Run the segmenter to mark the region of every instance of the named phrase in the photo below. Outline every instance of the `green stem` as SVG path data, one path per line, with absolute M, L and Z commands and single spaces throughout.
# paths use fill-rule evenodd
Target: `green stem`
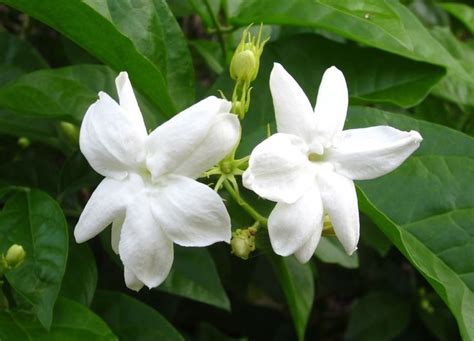
M 259 213 L 249 204 L 237 194 L 235 190 L 232 187 L 230 183 L 226 180 L 225 182 L 224 180 L 224 186 L 227 191 L 236 202 L 253 218 L 260 224 L 263 226 L 267 226 L 267 218 L 266 218 Z
M 203 0 L 207 10 L 215 27 L 219 42 L 220 45 L 223 53 L 224 60 L 226 61 L 227 59 L 227 51 L 224 40 L 223 33 L 221 26 L 215 14 L 213 13 L 212 8 L 209 2 L 209 0 Z

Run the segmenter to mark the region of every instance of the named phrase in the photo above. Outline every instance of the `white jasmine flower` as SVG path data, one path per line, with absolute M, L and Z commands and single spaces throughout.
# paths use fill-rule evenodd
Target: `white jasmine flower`
M 334 67 L 327 69 L 321 82 L 314 111 L 302 89 L 280 64 L 275 63 L 270 78 L 270 87 L 274 103 L 278 133 L 270 137 L 261 143 L 252 151 L 249 162 L 249 167 L 243 176 L 244 186 L 254 191 L 261 197 L 278 202 L 269 217 L 268 224 L 269 235 L 274 251 L 283 256 L 294 254 L 300 262 L 305 263 L 312 257 L 320 239 L 323 226 L 323 215 L 328 214 L 336 234 L 349 255 L 356 251 L 359 238 L 359 217 L 356 192 L 353 181 L 376 178 L 395 169 L 411 154 L 418 148 L 422 139 L 417 131 L 404 132 L 388 126 L 379 126 L 360 129 L 343 130 L 348 104 L 348 93 L 345 80 L 341 71 Z
M 145 284 L 149 288 L 158 286 L 168 276 L 173 260 L 173 242 L 183 246 L 206 246 L 219 241 L 229 242 L 231 237 L 230 219 L 222 200 L 215 191 L 195 180 L 199 175 L 214 165 L 228 154 L 238 140 L 240 129 L 238 118 L 230 113 L 231 103 L 215 97 L 208 97 L 180 113 L 148 134 L 127 73 L 123 72 L 115 79 L 120 105 L 104 92 L 99 93 L 99 100 L 90 106 L 84 117 L 80 132 L 80 148 L 93 169 L 105 177 L 91 196 L 74 230 L 76 241 L 81 243 L 95 236 L 112 222 L 112 247 L 119 255 L 124 265 L 126 286 L 137 291 Z

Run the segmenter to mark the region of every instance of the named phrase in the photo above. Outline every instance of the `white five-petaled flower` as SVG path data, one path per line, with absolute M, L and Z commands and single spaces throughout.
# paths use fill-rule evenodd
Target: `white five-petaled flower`
M 352 254 L 356 250 L 359 237 L 359 217 L 356 192 L 353 180 L 359 180 L 376 178 L 393 170 L 418 148 L 422 139 L 417 131 L 404 132 L 388 126 L 379 126 L 360 129 L 343 130 L 348 104 L 348 92 L 343 73 L 334 67 L 327 69 L 321 81 L 314 110 L 302 89 L 280 64 L 275 63 L 270 78 L 270 85 L 275 111 L 278 132 L 261 143 L 252 151 L 249 162 L 249 167 L 243 175 L 244 186 L 254 191 L 261 197 L 278 202 L 269 217 L 268 228 L 272 247 L 277 254 L 284 256 L 294 254 L 300 262 L 305 263 L 312 257 L 319 242 L 322 233 L 324 213 L 329 216 L 336 234 L 348 254 Z
M 180 113 L 148 134 L 127 73 L 123 72 L 115 79 L 120 105 L 104 92 L 99 93 L 99 100 L 90 106 L 84 117 L 80 132 L 80 149 L 94 170 L 105 177 L 91 196 L 78 222 L 74 232 L 77 242 L 83 242 L 95 236 L 112 222 L 112 248 L 119 254 L 124 266 L 125 283 L 130 289 L 138 290 L 145 285 L 151 288 L 161 284 L 169 273 L 173 260 L 173 242 L 183 246 L 206 246 L 219 241 L 229 242 L 231 237 L 230 219 L 222 200 L 215 191 L 194 179 L 226 156 L 237 142 L 240 132 L 239 122 L 236 116 L 229 113 L 232 103 L 215 97 L 208 97 Z

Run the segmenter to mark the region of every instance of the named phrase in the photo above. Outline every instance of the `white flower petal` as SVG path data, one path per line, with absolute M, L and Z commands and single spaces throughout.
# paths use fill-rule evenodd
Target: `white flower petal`
M 344 76 L 340 70 L 333 66 L 325 71 L 318 91 L 317 100 L 315 108 L 316 120 L 316 125 L 317 135 L 326 146 L 330 145 L 333 137 L 338 132 L 342 131 L 347 113 L 348 103 L 348 92 L 346 82 Z
M 190 158 L 196 148 L 205 140 L 216 121 L 219 114 L 228 113 L 231 107 L 231 103 L 213 96 L 210 96 L 188 108 L 163 124 L 154 130 L 149 136 L 147 142 L 147 166 L 154 178 L 172 172 L 183 164 Z
M 343 246 L 346 252 L 350 255 L 357 249 L 357 245 L 359 238 L 359 214 L 357 202 L 357 197 L 354 182 L 349 179 L 332 171 L 322 169 L 318 173 L 318 181 L 324 208 L 330 219 L 337 237 Z
M 161 184 L 157 186 L 150 198 L 152 206 L 151 207 L 153 215 L 170 239 L 176 243 L 183 246 L 194 246 L 198 247 L 205 246 L 221 241 L 230 242 L 231 234 L 230 218 L 222 201 L 218 194 L 207 186 L 189 178 L 177 175 L 169 175 Z
M 315 116 L 313 112 L 312 107 L 305 93 L 291 75 L 279 63 L 274 63 L 270 78 L 270 88 L 274 106 L 278 132 L 296 135 L 302 138 L 309 143 L 311 142 L 315 127 Z
M 314 182 L 314 170 L 307 156 L 308 151 L 308 147 L 302 139 L 294 135 L 284 134 L 278 133 L 270 137 L 255 147 L 251 154 L 249 161 L 249 166 L 243 176 L 243 182 L 244 186 L 252 190 L 262 197 L 273 201 L 291 204 L 298 200 Z
M 295 256 L 298 261 L 303 264 L 307 263 L 313 256 L 321 238 L 323 227 L 323 220 L 321 219 L 316 226 L 316 230 L 306 243 L 299 249 L 294 253 Z
M 135 198 L 134 202 L 129 205 L 123 225 L 119 245 L 119 254 L 125 268 L 129 270 L 142 282 L 149 288 L 155 287 L 162 283 L 167 277 L 172 265 L 173 259 L 173 243 L 166 235 L 153 217 L 150 208 L 149 198 L 143 192 Z
M 173 171 L 173 173 L 193 178 L 197 178 L 204 172 L 216 164 L 229 154 L 239 139 L 240 133 L 240 123 L 237 116 L 233 114 L 219 114 L 215 119 L 214 123 L 206 136 L 187 159 L 186 161 Z
M 75 228 L 74 232 L 75 238 L 78 243 L 84 242 L 94 237 L 102 231 L 118 217 L 124 214 L 126 209 L 127 203 L 133 198 L 132 189 L 136 190 L 139 186 L 143 186 L 137 176 L 131 178 L 127 178 L 123 180 L 115 180 L 110 178 L 106 178 L 100 183 L 91 196 L 86 205 Z
M 406 132 L 387 126 L 376 126 L 367 128 L 346 130 L 341 133 L 336 135 L 333 141 L 333 147 L 328 150 L 328 155 L 327 160 L 333 164 L 337 172 L 351 179 L 357 180 L 372 179 L 383 175 L 395 169 L 415 151 L 419 146 L 422 140 L 421 135 L 415 131 Z
M 125 214 L 118 216 L 112 223 L 111 234 L 111 247 L 113 251 L 117 254 L 119 254 L 119 245 L 121 232 L 123 224 L 125 218 Z
M 129 289 L 133 290 L 138 292 L 144 285 L 144 283 L 139 280 L 131 270 L 130 270 L 126 267 L 124 267 L 124 277 L 126 285 Z
M 146 126 L 145 126 L 142 114 L 140 110 L 131 84 L 128 76 L 127 72 L 121 72 L 116 79 L 115 82 L 119 99 L 120 106 L 128 113 L 135 122 L 135 126 L 137 130 L 141 130 L 141 136 L 147 136 Z
M 145 157 L 145 149 L 146 131 L 144 135 L 142 127 L 138 124 L 134 114 L 127 112 L 116 103 L 110 96 L 103 92 L 99 93 L 99 100 L 90 106 L 85 115 L 81 126 L 79 143 L 81 151 L 84 155 L 94 170 L 100 174 L 118 179 L 124 178 L 129 170 L 137 169 L 144 161 Z
M 272 247 L 276 254 L 283 256 L 288 256 L 294 253 L 304 245 L 312 236 L 321 224 L 323 216 L 323 208 L 320 194 L 317 186 L 313 186 L 298 200 L 292 204 L 288 204 L 280 202 L 275 206 L 268 219 L 268 230 Z

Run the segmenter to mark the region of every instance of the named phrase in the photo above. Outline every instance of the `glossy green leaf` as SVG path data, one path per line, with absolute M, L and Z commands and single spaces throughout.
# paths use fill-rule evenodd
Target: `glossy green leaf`
M 286 298 L 296 331 L 299 340 L 304 340 L 306 328 L 313 303 L 314 297 L 314 283 L 312 271 L 309 264 L 301 264 L 293 257 L 280 257 L 273 254 L 271 260 L 276 275 Z
M 410 320 L 410 306 L 409 302 L 395 295 L 388 292 L 374 292 L 360 299 L 353 305 L 346 333 L 346 340 L 369 341 L 387 341 L 392 340 L 406 328 Z
M 172 294 L 181 296 L 204 303 L 212 305 L 225 310 L 230 310 L 230 302 L 220 280 L 218 272 L 213 260 L 206 249 L 202 248 L 190 248 L 180 247 L 175 245 L 175 257 L 172 269 L 165 282 L 158 287 L 158 289 Z
M 81 341 L 85 340 L 94 341 L 108 341 L 117 340 L 107 325 L 96 315 L 91 311 L 82 305 L 66 298 L 59 298 L 54 309 L 54 319 L 50 330 L 46 331 L 32 316 L 20 311 L 0 311 L 0 339 L 5 341 L 12 340 L 58 341 L 66 340 L 71 341 Z
M 15 243 L 22 245 L 26 252 L 26 259 L 21 266 L 7 273 L 6 277 L 9 283 L 20 296 L 32 305 L 34 311 L 43 326 L 50 328 L 53 316 L 53 308 L 59 292 L 67 263 L 68 243 L 68 228 L 62 210 L 54 200 L 46 194 L 37 190 L 25 190 L 16 193 L 8 200 L 0 214 L 0 245 L 2 250 Z
M 465 24 L 472 34 L 474 34 L 474 8 L 465 4 L 459 3 L 442 3 L 438 5 L 451 14 Z
M 192 103 L 194 96 L 194 81 L 192 65 L 187 44 L 176 21 L 164 0 L 146 0 L 137 2 L 132 0 L 103 1 L 87 0 L 82 1 L 76 0 L 69 1 L 57 0 L 44 1 L 38 0 L 1 0 L 6 4 L 26 13 L 52 27 L 72 40 L 103 62 L 110 66 L 116 71 L 128 71 L 132 81 L 165 115 L 170 116 Z
M 98 291 L 94 299 L 93 306 L 95 312 L 101 316 L 109 325 L 120 340 L 127 340 L 134 341 L 139 340 L 143 341 L 150 340 L 167 340 L 171 341 L 175 340 L 184 341 L 184 339 L 179 333 L 160 313 L 149 306 L 127 295 L 118 292 Z
M 194 40 L 189 42 L 190 44 L 202 58 L 210 69 L 217 74 L 221 74 L 224 70 L 222 51 L 217 43 L 212 41 L 206 40 Z
M 464 42 L 462 42 L 456 38 L 452 32 L 447 28 L 436 27 L 432 31 L 433 36 L 456 58 L 466 71 L 464 75 L 451 71 L 448 74 L 442 81 L 435 86 L 433 93 L 437 96 L 462 106 L 474 106 L 474 47 Z M 469 79 L 465 79 L 466 74 Z
M 0 106 L 19 114 L 36 117 L 64 120 L 79 124 L 88 107 L 98 99 L 98 91 L 105 91 L 116 99 L 115 79 L 117 74 L 107 67 L 102 65 L 76 65 L 57 69 L 42 70 L 27 74 L 0 88 Z M 162 115 L 149 109 L 148 102 L 137 94 L 140 106 L 146 122 L 155 126 L 157 121 L 164 120 Z
M 78 245 L 75 241 L 71 241 L 69 248 L 69 253 L 67 267 L 63 280 L 60 295 L 76 301 L 86 306 L 90 306 L 96 289 L 98 277 L 97 268 L 94 256 L 91 250 L 87 244 Z
M 445 127 L 367 108 L 352 108 L 345 127 L 352 128 L 386 124 L 404 130 L 418 130 L 424 139 L 419 150 L 394 172 L 380 178 L 368 181 L 359 181 L 359 208 L 372 219 L 397 247 L 425 277 L 449 307 L 456 318 L 462 335 L 467 339 L 474 338 L 474 326 L 471 322 L 474 318 L 474 264 L 471 256 L 474 251 L 473 226 L 474 214 L 474 139 L 468 136 Z
M 233 14 L 232 21 L 238 25 L 246 25 L 251 23 L 260 22 L 267 24 L 288 25 L 321 28 L 355 41 L 412 59 L 445 66 L 462 73 L 462 68 L 444 48 L 431 36 L 427 30 L 411 11 L 396 0 L 379 1 L 323 0 L 314 1 L 300 0 L 251 0 L 244 1 L 237 12 Z
M 5 84 L 21 75 L 25 73 L 44 68 L 48 68 L 48 64 L 38 52 L 28 43 L 6 32 L 0 32 L 0 86 Z
M 337 264 L 345 268 L 354 269 L 359 267 L 359 261 L 357 252 L 350 256 L 346 253 L 337 238 L 333 237 L 322 237 L 317 247 L 315 255 L 320 260 L 325 263 Z

